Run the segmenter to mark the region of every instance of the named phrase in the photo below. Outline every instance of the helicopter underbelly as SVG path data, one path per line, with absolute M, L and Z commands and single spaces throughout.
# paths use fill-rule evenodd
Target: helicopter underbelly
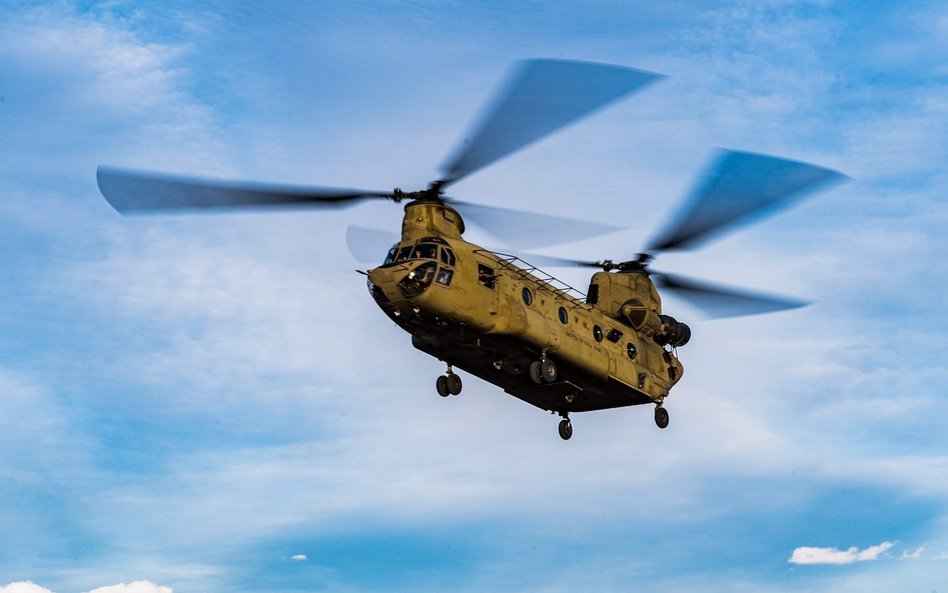
M 517 337 L 480 333 L 460 324 L 426 319 L 417 316 L 411 319 L 400 316 L 392 319 L 412 335 L 412 345 L 423 352 L 448 363 L 501 388 L 506 392 L 541 409 L 558 413 L 591 411 L 657 402 L 653 397 L 613 378 L 601 379 L 565 361 L 558 361 L 558 378 L 555 382 L 537 384 L 532 380 L 528 371 L 530 363 L 540 358 L 540 350 Z

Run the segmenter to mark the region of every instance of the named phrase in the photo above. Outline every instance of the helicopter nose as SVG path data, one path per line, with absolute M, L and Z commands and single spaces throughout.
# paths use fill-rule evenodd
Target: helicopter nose
M 400 299 L 401 296 L 397 289 L 397 282 L 400 276 L 405 274 L 402 266 L 398 266 L 400 271 L 400 275 L 394 274 L 392 268 L 375 268 L 368 271 L 368 276 L 367 283 L 370 293 L 377 302 L 381 304 L 390 302 L 394 299 Z
M 379 305 L 397 306 L 407 304 L 409 295 L 399 288 L 413 272 L 412 266 L 403 264 L 394 266 L 376 268 L 368 271 L 368 286 L 370 293 Z
M 381 287 L 373 283 L 371 279 L 367 279 L 367 287 L 374 300 L 381 305 L 385 303 L 390 302 L 384 291 Z

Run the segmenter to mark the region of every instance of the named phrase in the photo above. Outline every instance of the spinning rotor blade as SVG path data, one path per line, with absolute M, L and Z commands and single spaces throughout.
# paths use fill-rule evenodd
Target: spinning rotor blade
M 622 230 L 622 227 L 601 223 L 578 220 L 547 215 L 451 200 L 449 204 L 461 213 L 465 220 L 473 223 L 516 249 L 536 248 L 565 243 Z
M 722 150 L 703 182 L 693 193 L 678 220 L 670 225 L 649 244 L 647 252 L 678 249 L 687 249 L 707 240 L 726 226 L 748 222 L 754 218 L 769 213 L 818 188 L 847 178 L 839 172 L 809 164 L 759 154 Z
M 760 314 L 792 309 L 807 306 L 810 302 L 792 298 L 721 286 L 681 276 L 658 272 L 647 271 L 657 287 L 668 290 L 690 303 L 711 318 L 722 318 Z M 534 254 L 525 254 L 524 258 L 531 264 L 538 266 L 604 268 L 611 266 L 621 267 L 635 262 L 627 262 L 616 264 L 612 262 L 581 260 Z
M 357 261 L 364 263 L 378 263 L 392 246 L 400 241 L 400 237 L 397 233 L 353 225 L 348 225 L 346 239 L 349 251 Z M 531 253 L 523 255 L 530 263 L 539 267 L 543 266 L 552 267 L 589 267 L 602 268 L 602 262 L 583 261 Z M 491 251 L 499 253 L 506 250 L 487 248 Z
M 393 199 L 392 193 L 362 190 L 261 184 L 247 182 L 215 181 L 146 172 L 131 171 L 100 166 L 97 171 L 97 181 L 102 194 L 116 210 L 123 214 L 136 211 L 190 209 L 296 206 L 317 207 L 347 207 L 357 202 L 369 199 Z
M 506 87 L 494 100 L 482 116 L 480 122 L 442 168 L 445 175 L 444 185 L 450 184 L 500 159 L 662 77 L 650 72 L 598 63 L 544 59 L 523 61 L 508 81 Z
M 732 317 L 767 313 L 803 307 L 812 303 L 787 297 L 776 296 L 724 287 L 676 275 L 661 273 L 653 274 L 656 286 L 669 290 L 690 303 L 710 317 L 715 318 Z
M 384 258 L 387 251 L 400 240 L 400 236 L 396 233 L 353 225 L 347 227 L 346 241 L 350 252 L 358 262 L 378 264 Z
M 532 253 L 523 253 L 521 258 L 527 263 L 539 267 L 571 267 L 594 268 L 602 268 L 605 263 L 601 261 L 594 261 L 580 260 L 569 258 L 563 258 L 555 256 L 550 256 Z

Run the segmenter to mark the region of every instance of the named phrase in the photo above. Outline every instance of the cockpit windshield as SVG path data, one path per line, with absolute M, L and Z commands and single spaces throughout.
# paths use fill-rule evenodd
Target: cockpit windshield
M 388 265 L 404 261 L 421 259 L 438 260 L 439 246 L 437 243 L 422 239 L 418 244 L 401 246 L 395 245 L 390 249 L 383 265 Z M 454 259 L 453 252 L 450 256 L 452 260 Z M 445 247 L 445 251 L 451 251 Z M 442 254 L 442 259 L 446 255 Z
M 412 255 L 412 259 L 436 259 L 438 246 L 436 244 L 428 243 L 419 243 L 416 247 Z

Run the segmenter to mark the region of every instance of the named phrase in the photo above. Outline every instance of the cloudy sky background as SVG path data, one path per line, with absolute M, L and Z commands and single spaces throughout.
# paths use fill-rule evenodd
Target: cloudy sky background
M 948 591 L 948 393 L 946 171 L 948 148 L 948 9 L 933 0 L 896 8 L 885 2 L 518 2 L 285 2 L 13 2 L 0 4 L 0 500 L 0 593 L 143 593 L 241 591 L 706 591 L 711 592 Z M 666 310 L 692 323 L 696 338 L 680 352 L 687 374 L 668 401 L 672 426 L 659 432 L 645 407 L 577 415 L 571 442 L 560 441 L 553 418 L 469 377 L 462 397 L 441 400 L 433 390 L 441 364 L 412 349 L 408 338 L 375 308 L 345 246 L 346 224 L 398 229 L 401 211 L 387 203 L 337 211 L 122 218 L 107 205 L 94 184 L 97 164 L 266 181 L 376 188 L 423 188 L 515 60 L 533 57 L 584 59 L 651 69 L 669 79 L 451 188 L 458 199 L 625 224 L 629 231 L 546 250 L 549 254 L 591 258 L 630 256 L 672 212 L 717 146 L 775 154 L 839 169 L 854 180 L 700 252 L 661 257 L 661 268 L 818 301 L 812 307 L 776 315 L 707 322 L 669 297 Z M 583 272 L 556 270 L 570 284 L 586 285 Z M 497 243 L 473 230 L 469 239 Z

